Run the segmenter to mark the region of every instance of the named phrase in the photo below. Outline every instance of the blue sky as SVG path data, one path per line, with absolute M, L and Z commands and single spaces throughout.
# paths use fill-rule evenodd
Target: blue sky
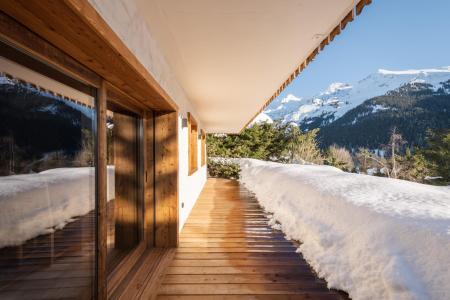
M 381 68 L 393 70 L 427 68 L 445 66 L 450 66 L 450 0 L 374 0 L 371 5 L 367 6 L 361 15 L 355 18 L 338 37 L 319 54 L 316 58 L 279 97 L 284 97 L 290 93 L 300 96 L 311 96 L 323 90 L 332 82 L 340 82 L 351 83 L 363 78 Z

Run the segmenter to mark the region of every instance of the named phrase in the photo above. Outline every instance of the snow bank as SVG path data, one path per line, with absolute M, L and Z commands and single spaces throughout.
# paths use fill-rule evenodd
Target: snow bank
M 83 168 L 62 168 L 47 170 L 41 173 L 0 177 L 0 247 L 20 245 L 27 240 L 42 234 L 51 232 L 56 228 L 61 228 L 73 220 L 72 218 L 86 214 L 95 208 L 95 169 L 88 167 Z M 108 200 L 114 199 L 114 166 L 108 166 Z
M 264 208 L 273 214 L 272 224 L 281 223 L 281 229 L 288 237 L 303 242 L 299 249 L 317 272 L 328 281 L 329 287 L 347 291 L 353 299 L 450 299 L 450 188 L 430 186 L 406 181 L 343 172 L 333 167 L 312 165 L 288 165 L 244 159 L 241 163 L 241 180 L 256 196 Z

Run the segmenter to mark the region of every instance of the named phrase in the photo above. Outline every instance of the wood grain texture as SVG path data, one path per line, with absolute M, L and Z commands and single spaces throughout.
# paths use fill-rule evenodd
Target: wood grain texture
M 0 36 L 5 40 L 12 44 L 19 45 L 22 50 L 46 62 L 59 69 L 80 81 L 96 87 L 100 87 L 101 78 L 96 74 L 82 65 L 71 57 L 67 55 L 59 49 L 44 40 L 36 34 L 32 32 L 9 16 L 2 12 L 0 12 Z
M 10 16 L 58 48 L 66 53 L 86 67 L 151 109 L 166 111 L 172 111 L 178 109 L 175 103 L 102 18 L 87 0 L 18 0 L 16 1 L 0 1 L 0 8 L 4 13 Z
M 106 268 L 107 254 L 107 149 L 107 132 L 106 128 L 107 120 L 107 96 L 106 81 L 101 81 L 97 96 L 97 160 L 96 165 L 97 179 L 97 266 L 97 277 L 98 299 L 107 299 L 107 288 L 106 284 L 107 280 Z
M 118 113 L 114 113 L 113 119 L 114 123 L 113 137 L 114 139 L 114 154 L 115 176 L 115 201 L 114 199 L 115 210 L 114 214 L 115 218 L 115 231 L 114 248 L 123 250 L 130 249 L 137 245 L 139 237 L 138 218 L 139 205 L 138 198 L 137 145 L 137 122 L 136 117 Z
M 237 182 L 223 179 L 209 179 L 183 229 L 180 236 L 180 243 L 171 262 L 165 271 L 165 275 L 158 293 L 158 299 L 284 299 L 345 299 L 345 295 L 328 289 L 325 281 L 319 278 L 296 250 L 298 245 L 285 239 L 283 234 L 269 226 L 267 217 L 255 198 Z
M 169 113 L 155 113 L 155 208 L 156 212 L 155 217 L 155 245 L 158 247 L 178 247 L 178 115 L 175 111 Z
M 152 111 L 147 111 L 144 115 L 143 123 L 144 131 L 144 181 L 144 240 L 148 248 L 154 247 L 155 221 L 155 204 L 154 181 L 155 177 L 154 174 L 155 170 L 154 168 L 155 164 L 154 155 L 154 115 Z

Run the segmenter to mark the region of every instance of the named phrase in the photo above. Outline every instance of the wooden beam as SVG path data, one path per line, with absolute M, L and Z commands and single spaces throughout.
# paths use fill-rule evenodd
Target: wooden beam
M 341 23 L 341 30 L 344 30 L 347 25 L 354 20 L 354 10 L 351 10 L 344 18 Z
M 327 36 L 320 44 L 320 51 L 322 51 L 325 47 L 326 46 L 329 44 L 329 37 Z
M 22 50 L 41 60 L 46 62 L 55 68 L 86 84 L 96 87 L 100 86 L 101 79 L 98 75 L 82 65 L 78 62 L 34 33 L 32 32 L 12 18 L 4 13 L 0 11 L 0 34 L 1 38 L 11 44 L 19 45 Z
M 87 0 L 18 0 L 16 1 L 0 1 L 0 9 L 37 34 L 78 61 L 82 64 L 149 108 L 162 111 L 175 111 L 177 107 L 175 103 L 102 18 Z
M 369 5 L 370 3 L 371 5 L 372 0 L 361 0 L 361 2 L 360 0 L 356 6 L 356 15 L 360 15 L 362 12 L 365 6 Z
M 341 31 L 340 24 L 336 26 L 331 32 L 329 36 L 329 40 L 330 42 L 333 41 L 336 36 L 340 34 Z
M 178 247 L 178 116 L 177 112 L 171 112 L 169 113 L 155 113 L 155 207 L 156 211 L 155 218 L 155 245 L 158 247 Z
M 107 291 L 107 276 L 106 272 L 107 268 L 106 264 L 107 252 L 107 154 L 106 150 L 107 146 L 107 132 L 106 125 L 107 121 L 106 108 L 107 97 L 106 84 L 103 80 L 98 88 L 97 107 L 98 114 L 97 117 L 97 157 L 96 170 L 97 174 L 96 178 L 97 182 L 97 273 L 98 299 L 106 299 Z

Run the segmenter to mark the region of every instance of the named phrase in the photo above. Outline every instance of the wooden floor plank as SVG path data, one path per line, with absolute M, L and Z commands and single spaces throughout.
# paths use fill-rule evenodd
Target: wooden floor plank
M 298 244 L 287 240 L 282 232 L 275 230 L 268 225 L 268 214 L 262 209 L 253 195 L 235 181 L 215 179 L 209 179 L 183 229 L 180 236 L 180 244 L 167 268 L 159 290 L 157 300 L 198 300 L 221 299 L 225 300 L 240 299 L 261 299 L 265 300 L 280 299 L 344 299 L 343 295 L 327 288 L 326 282 L 318 277 L 300 254 L 296 252 Z
M 283 294 L 261 295 L 201 295 L 159 295 L 157 299 L 160 300 L 309 300 L 313 299 L 318 300 L 331 300 L 342 299 L 334 293 L 329 293 L 317 292 L 319 293 L 311 292 L 306 292 L 301 294 L 289 295 Z

